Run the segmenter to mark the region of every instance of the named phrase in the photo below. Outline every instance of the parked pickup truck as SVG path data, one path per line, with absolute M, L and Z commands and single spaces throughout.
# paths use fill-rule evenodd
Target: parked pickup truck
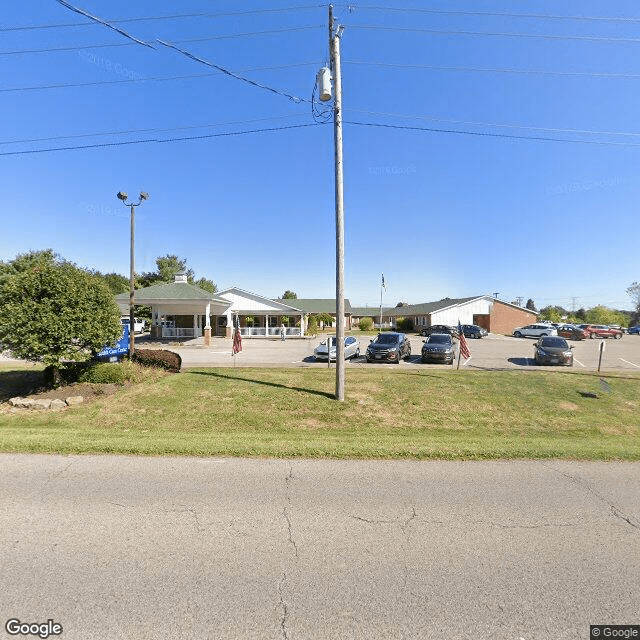
M 588 332 L 591 339 L 600 338 L 607 338 L 612 337 L 616 339 L 621 339 L 623 332 L 619 329 L 615 329 L 605 325 L 582 324 L 577 326 Z
M 134 334 L 138 334 L 143 332 L 145 327 L 145 322 L 134 316 Z M 122 325 L 129 325 L 130 319 L 128 316 L 122 316 L 120 320 Z

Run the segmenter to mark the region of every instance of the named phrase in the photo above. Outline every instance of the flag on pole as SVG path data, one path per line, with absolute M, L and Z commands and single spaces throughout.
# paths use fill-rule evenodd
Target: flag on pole
M 236 315 L 234 321 L 233 341 L 232 350 L 232 355 L 236 355 L 238 353 L 242 351 L 242 340 L 241 335 L 238 315 Z
M 460 321 L 458 321 L 458 326 L 459 340 L 460 342 L 459 347 L 460 353 L 467 361 L 471 356 L 462 328 Z
M 382 279 L 381 283 L 382 289 L 383 287 L 386 292 L 386 285 L 384 277 L 384 274 L 382 274 Z

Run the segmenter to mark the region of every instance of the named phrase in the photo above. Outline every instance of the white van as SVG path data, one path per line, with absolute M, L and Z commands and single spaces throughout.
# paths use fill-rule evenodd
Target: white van
M 145 328 L 145 324 L 144 320 L 134 317 L 134 333 L 138 334 L 143 332 Z M 130 320 L 129 316 L 122 316 L 120 320 L 122 325 L 128 325 Z

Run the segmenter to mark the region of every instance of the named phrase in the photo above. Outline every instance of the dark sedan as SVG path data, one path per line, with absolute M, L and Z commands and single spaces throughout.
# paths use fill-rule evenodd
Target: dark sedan
M 441 362 L 447 364 L 453 364 L 455 357 L 455 347 L 451 335 L 447 334 L 432 334 L 424 343 L 421 353 L 421 360 L 423 363 L 432 362 Z
M 450 326 L 446 325 L 432 325 L 428 327 L 423 327 L 420 331 L 420 336 L 426 337 L 432 334 L 448 334 L 456 339 L 458 336 L 458 332 L 457 327 Z
M 469 325 L 466 324 L 461 326 L 463 333 L 465 337 L 470 338 L 479 339 L 487 335 L 487 330 L 482 327 L 473 324 Z
M 408 358 L 411 354 L 411 348 L 409 340 L 404 333 L 386 332 L 378 335 L 375 339 L 371 341 L 366 351 L 366 361 L 370 362 L 374 361 L 379 362 L 392 362 L 399 363 L 402 358 Z
M 590 336 L 589 332 L 574 325 L 564 325 L 557 328 L 558 336 L 565 338 L 565 339 L 580 340 L 591 337 Z
M 573 366 L 573 355 L 572 348 L 564 338 L 553 336 L 540 338 L 534 345 L 534 358 L 535 364 L 543 365 L 548 364 L 553 364 Z

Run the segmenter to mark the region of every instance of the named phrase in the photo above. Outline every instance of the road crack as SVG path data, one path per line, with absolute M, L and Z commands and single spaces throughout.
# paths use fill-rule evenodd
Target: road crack
M 563 476 L 573 483 L 587 491 L 609 507 L 610 511 L 613 516 L 622 520 L 635 529 L 640 530 L 640 523 L 624 512 L 595 489 L 584 480 L 580 478 L 555 468 L 549 465 L 544 464 L 542 465 Z

